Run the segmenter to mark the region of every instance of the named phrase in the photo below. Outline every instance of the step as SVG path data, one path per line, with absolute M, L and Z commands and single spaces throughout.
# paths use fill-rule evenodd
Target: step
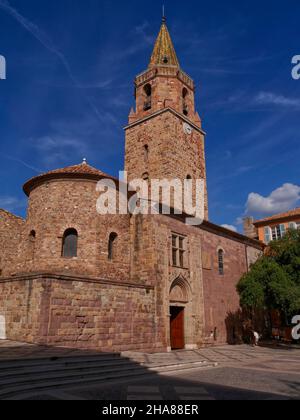
M 130 363 L 134 366 L 140 365 L 134 362 L 130 362 L 124 359 L 120 359 L 120 360 L 99 362 L 95 361 L 86 362 L 82 363 L 65 363 L 41 365 L 37 365 L 29 366 L 25 365 L 22 367 L 12 368 L 8 368 L 2 369 L 0 366 L 0 383 L 2 378 L 13 376 L 17 376 L 32 375 L 42 373 L 60 372 L 75 371 L 88 371 L 94 369 L 101 369 L 116 368 L 121 367 Z
M 26 391 L 40 390 L 49 389 L 61 387 L 77 385 L 92 384 L 100 383 L 104 381 L 120 379 L 124 378 L 140 376 L 149 374 L 152 375 L 156 373 L 148 371 L 143 368 L 139 367 L 140 368 L 125 370 L 119 370 L 116 372 L 110 372 L 94 375 L 90 375 L 87 377 L 81 376 L 70 379 L 63 379 L 57 380 L 53 379 L 48 381 L 47 378 L 43 378 L 43 381 L 41 380 L 34 383 L 17 383 L 8 385 L 4 388 L 0 387 L 0 399 L 6 398 L 9 395 L 14 395 L 21 392 Z
M 111 361 L 122 358 L 120 354 L 104 354 L 106 355 L 84 356 L 77 356 L 49 357 L 26 359 L 27 358 L 13 360 L 15 359 L 4 360 L 0 361 L 0 369 L 10 368 L 15 367 L 21 366 L 22 367 L 26 364 L 27 366 L 31 366 L 44 365 L 46 361 L 50 364 L 55 363 L 66 363 L 70 364 L 73 363 L 75 364 L 85 362 L 89 363 L 95 361 Z
M 128 371 L 129 370 L 141 369 L 148 370 L 157 371 L 161 369 L 175 370 L 182 367 L 193 367 L 202 366 L 206 363 L 202 361 L 182 364 L 168 364 L 170 365 L 163 364 L 141 365 L 133 362 L 123 361 L 121 364 L 111 364 L 107 366 L 103 365 L 90 367 L 64 368 L 59 370 L 54 366 L 47 370 L 47 369 L 25 372 L 19 370 L 7 372 L 0 374 L 0 386 L 5 386 L 14 383 L 20 383 L 35 382 L 46 379 L 71 377 L 95 375 L 111 372 L 119 372 L 124 370 Z
M 215 367 L 219 365 L 216 363 L 209 362 L 205 361 L 200 361 L 198 362 L 192 362 L 166 365 L 155 366 L 155 367 L 148 366 L 149 371 L 154 371 L 160 373 L 167 372 L 171 371 L 170 372 L 193 369 L 200 368 L 211 367 Z
M 31 374 L 17 375 L 10 377 L 4 378 L 6 377 L 0 379 L 0 388 L 11 385 L 16 383 L 18 384 L 35 383 L 46 380 L 59 379 L 74 378 L 78 377 L 82 378 L 86 376 L 100 376 L 107 373 L 111 373 L 125 371 L 129 371 L 139 369 L 147 370 L 148 369 L 140 365 L 134 364 L 136 365 L 125 365 L 122 367 L 110 367 L 106 369 L 102 367 L 97 369 L 92 368 L 92 370 L 88 369 L 85 373 L 85 370 L 76 369 L 66 372 L 64 370 L 56 371 L 52 371 L 45 374 L 42 372 L 34 373 L 32 376 Z
M 202 362 L 197 362 L 195 363 L 157 367 L 153 367 L 146 369 L 142 367 L 122 371 L 105 373 L 96 377 L 84 377 L 60 380 L 58 381 L 54 379 L 50 381 L 44 382 L 40 381 L 36 383 L 22 384 L 18 383 L 14 385 L 13 384 L 6 386 L 5 390 L 0 390 L 0 399 L 6 399 L 17 395 L 26 392 L 38 391 L 61 388 L 68 386 L 85 385 L 90 385 L 98 383 L 102 381 L 115 380 L 126 378 L 131 378 L 143 376 L 154 375 L 158 373 L 166 373 L 182 371 L 200 367 L 207 368 L 215 367 L 216 363 Z

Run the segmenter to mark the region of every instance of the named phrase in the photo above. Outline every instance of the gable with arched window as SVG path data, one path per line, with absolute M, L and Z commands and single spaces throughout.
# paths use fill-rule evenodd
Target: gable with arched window
M 112 232 L 109 237 L 108 250 L 108 258 L 110 261 L 114 260 L 116 256 L 116 252 L 117 242 L 118 237 L 117 233 L 113 232 Z
M 76 229 L 71 228 L 66 230 L 63 236 L 62 253 L 62 257 L 67 258 L 73 258 L 77 257 L 78 245 L 78 234 L 76 230 Z

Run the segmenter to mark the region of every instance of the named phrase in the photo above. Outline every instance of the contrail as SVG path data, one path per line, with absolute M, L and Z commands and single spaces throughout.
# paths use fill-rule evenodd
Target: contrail
M 0 153 L 3 157 L 7 159 L 21 164 L 27 168 L 30 169 L 39 174 L 43 172 L 43 171 L 34 167 L 20 159 L 3 153 Z
M 20 14 L 16 9 L 12 7 L 8 0 L 0 0 L 0 7 L 11 16 L 22 26 L 30 33 L 48 50 L 59 58 L 71 80 L 77 88 L 81 88 L 81 86 L 78 82 L 73 74 L 70 66 L 66 58 L 62 52 L 58 49 L 50 38 L 36 25 Z M 90 99 L 87 95 L 84 95 L 88 103 L 94 111 L 99 119 L 102 121 L 103 119 L 99 111 L 95 105 Z

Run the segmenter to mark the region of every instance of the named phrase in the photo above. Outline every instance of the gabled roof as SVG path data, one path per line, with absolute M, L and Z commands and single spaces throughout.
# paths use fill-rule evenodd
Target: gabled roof
M 269 223 L 267 222 L 279 221 L 285 219 L 289 219 L 295 217 L 299 217 L 300 219 L 300 208 L 295 208 L 297 209 L 290 210 L 290 211 L 278 214 L 272 216 L 267 218 L 258 220 L 253 223 L 255 226 L 258 225 L 263 225 Z
M 87 164 L 85 159 L 81 164 L 67 167 L 51 171 L 37 176 L 27 181 L 23 187 L 24 192 L 28 196 L 34 187 L 42 182 L 53 179 L 68 178 L 82 178 L 95 180 L 99 180 L 105 178 L 116 180 L 117 179 Z
M 157 39 L 154 48 L 151 58 L 149 66 L 150 68 L 159 65 L 180 67 L 173 43 L 166 24 L 166 20 L 164 17 L 163 20 L 162 25 Z

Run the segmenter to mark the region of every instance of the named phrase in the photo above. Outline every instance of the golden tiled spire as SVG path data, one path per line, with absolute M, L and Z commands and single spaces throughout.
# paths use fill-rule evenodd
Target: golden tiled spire
M 157 65 L 172 66 L 180 67 L 175 50 L 166 24 L 166 18 L 164 17 L 158 38 L 157 38 L 150 62 L 149 67 L 153 67 Z

